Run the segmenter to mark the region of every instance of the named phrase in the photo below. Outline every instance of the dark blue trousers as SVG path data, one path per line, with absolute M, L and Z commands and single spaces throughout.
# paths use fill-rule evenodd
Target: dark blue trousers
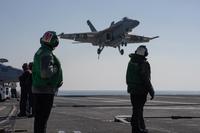
M 138 95 L 134 94 L 131 94 L 130 97 L 132 105 L 132 116 L 131 123 L 132 129 L 132 133 L 140 133 L 142 129 L 143 130 L 146 129 L 146 128 L 143 116 L 143 110 L 147 97 L 147 95 L 145 94 Z
M 34 133 L 46 133 L 47 123 L 51 110 L 53 103 L 54 98 L 54 94 L 36 94 L 32 95 L 34 96 L 34 119 L 35 117 L 34 122 Z

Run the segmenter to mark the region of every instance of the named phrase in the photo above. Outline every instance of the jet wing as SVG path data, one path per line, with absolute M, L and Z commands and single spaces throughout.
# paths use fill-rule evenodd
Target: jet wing
M 127 34 L 126 37 L 127 44 L 128 43 L 141 43 L 148 42 L 153 39 L 157 38 L 160 36 L 150 37 L 146 37 L 142 36 L 134 35 Z
M 87 32 L 85 33 L 76 33 L 66 34 L 62 33 L 58 35 L 61 39 L 67 39 L 77 41 L 80 43 L 91 43 L 95 42 L 96 38 L 97 32 Z

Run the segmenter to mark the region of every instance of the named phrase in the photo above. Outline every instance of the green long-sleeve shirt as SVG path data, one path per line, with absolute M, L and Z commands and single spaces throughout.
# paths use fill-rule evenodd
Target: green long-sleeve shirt
M 39 48 L 34 57 L 33 67 L 32 72 L 32 89 L 33 93 L 38 93 L 53 94 L 56 92 L 62 83 L 63 78 L 62 75 L 62 71 L 61 66 L 59 61 L 54 54 L 53 54 L 51 49 L 45 45 L 41 44 L 43 45 Z

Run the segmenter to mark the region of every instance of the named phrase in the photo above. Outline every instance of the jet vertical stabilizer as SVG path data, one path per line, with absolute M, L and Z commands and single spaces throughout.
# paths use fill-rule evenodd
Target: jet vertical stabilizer
M 97 32 L 97 31 L 93 25 L 90 21 L 91 20 L 87 20 L 87 23 L 90 28 L 92 32 Z

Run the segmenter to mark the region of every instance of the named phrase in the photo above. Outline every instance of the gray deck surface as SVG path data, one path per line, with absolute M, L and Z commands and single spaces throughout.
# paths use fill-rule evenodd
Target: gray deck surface
M 88 97 L 56 97 L 54 103 L 54 108 L 53 108 L 48 122 L 47 133 L 113 133 L 131 133 L 131 127 L 129 123 L 114 122 L 115 116 L 122 115 L 131 115 L 131 110 L 132 112 L 129 96 L 92 96 Z M 200 133 L 200 96 L 158 96 L 152 101 L 148 101 L 145 107 L 144 114 L 146 125 L 150 133 Z M 5 129 L 11 131 L 20 132 L 24 132 L 33 133 L 33 118 L 19 118 L 15 117 L 17 113 L 18 109 L 18 103 L 15 99 L 11 99 L 0 103 L 0 130 Z M 171 116 L 177 116 L 182 119 L 171 119 Z

